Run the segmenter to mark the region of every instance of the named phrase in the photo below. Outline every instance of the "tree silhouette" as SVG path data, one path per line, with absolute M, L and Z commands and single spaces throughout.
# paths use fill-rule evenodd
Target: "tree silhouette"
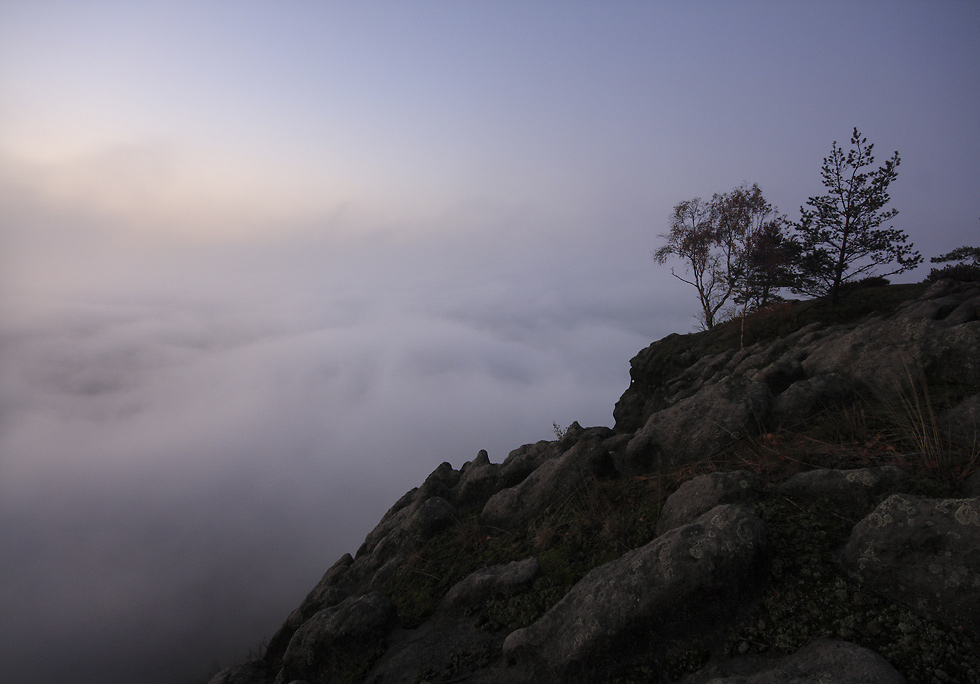
M 897 209 L 883 210 L 890 200 L 887 187 L 896 179 L 900 158 L 898 152 L 882 166 L 874 170 L 873 146 L 854 128 L 851 140 L 851 149 L 846 152 L 834 142 L 830 155 L 822 160 L 821 177 L 828 194 L 808 198 L 809 209 L 801 207 L 801 220 L 794 224 L 796 255 L 794 291 L 815 296 L 829 295 L 832 304 L 836 304 L 841 284 L 864 275 L 892 275 L 911 269 L 921 263 L 923 257 L 907 243 L 908 237 L 902 230 L 879 227 L 897 215 Z M 888 265 L 897 267 L 884 273 L 875 273 L 876 268 Z

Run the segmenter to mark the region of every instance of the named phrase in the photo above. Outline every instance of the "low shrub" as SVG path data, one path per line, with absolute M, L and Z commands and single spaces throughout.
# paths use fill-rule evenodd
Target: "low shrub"
M 923 281 L 929 283 L 944 279 L 951 279 L 966 282 L 980 282 L 980 266 L 964 263 L 946 265 L 940 269 L 933 268 Z
M 881 276 L 870 276 L 858 280 L 841 283 L 839 289 L 839 293 L 844 293 L 866 288 L 875 287 L 881 287 L 889 285 L 890 281 L 886 278 Z

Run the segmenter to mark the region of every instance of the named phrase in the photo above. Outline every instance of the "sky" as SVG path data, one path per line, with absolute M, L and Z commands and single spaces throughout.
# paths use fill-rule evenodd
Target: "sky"
M 0 0 L 0 614 L 0 680 L 39 683 L 197 684 L 269 637 L 336 559 L 355 549 L 392 503 L 445 460 L 458 467 L 485 448 L 496 463 L 521 444 L 554 437 L 553 424 L 612 425 L 612 406 L 629 384 L 629 358 L 664 334 L 696 330 L 697 294 L 651 260 L 675 203 L 753 183 L 792 220 L 808 197 L 823 193 L 818 168 L 836 140 L 846 145 L 855 126 L 874 144 L 879 164 L 899 150 L 902 162 L 891 193 L 895 219 L 928 262 L 893 282 L 921 281 L 931 257 L 980 239 L 980 7 L 974 2 L 376 2 L 189 2 Z

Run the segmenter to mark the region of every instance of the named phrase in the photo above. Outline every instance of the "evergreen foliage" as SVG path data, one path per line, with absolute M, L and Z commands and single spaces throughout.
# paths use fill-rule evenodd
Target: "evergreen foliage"
M 817 296 L 829 296 L 831 303 L 836 304 L 841 284 L 868 275 L 888 276 L 910 270 L 921 263 L 922 257 L 908 242 L 908 236 L 900 229 L 879 227 L 897 215 L 897 209 L 884 210 L 890 200 L 889 185 L 896 179 L 900 158 L 897 151 L 884 165 L 874 169 L 873 146 L 854 128 L 851 139 L 851 149 L 846 151 L 834 141 L 830 155 L 824 158 L 820 176 L 828 194 L 808 198 L 807 208 L 801 207 L 801 220 L 793 225 L 794 262 L 796 279 L 792 287 L 794 292 Z M 874 273 L 879 267 L 892 268 L 884 273 Z

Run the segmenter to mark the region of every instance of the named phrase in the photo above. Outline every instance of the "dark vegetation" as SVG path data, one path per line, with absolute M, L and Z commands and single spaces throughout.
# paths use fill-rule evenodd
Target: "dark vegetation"
M 659 236 L 666 241 L 652 255 L 659 264 L 679 258 L 687 278 L 670 269 L 673 276 L 696 288 L 701 308 L 698 317 L 703 328 L 710 330 L 717 324 L 727 302 L 735 302 L 743 319 L 749 310 L 761 310 L 780 300 L 780 289 L 824 299 L 834 308 L 848 289 L 874 278 L 903 273 L 923 262 L 902 230 L 881 226 L 899 214 L 896 208 L 885 209 L 891 199 L 887 189 L 896 178 L 900 159 L 898 152 L 876 169 L 873 147 L 855 128 L 847 151 L 834 142 L 821 167 L 821 180 L 827 194 L 810 197 L 796 222 L 786 219 L 764 198 L 758 185 L 742 186 L 704 202 L 700 197 L 678 203 L 671 214 L 669 232 Z M 975 270 L 980 272 L 980 248 L 963 247 L 933 261 L 949 261 L 973 256 Z M 946 277 L 970 275 L 974 270 L 947 266 Z
M 946 265 L 938 269 L 933 268 L 926 278 L 926 282 L 934 282 L 938 280 L 947 278 L 967 282 L 980 282 L 980 247 L 973 247 L 963 246 L 943 255 L 933 257 L 930 261 L 934 263 L 945 263 Z

